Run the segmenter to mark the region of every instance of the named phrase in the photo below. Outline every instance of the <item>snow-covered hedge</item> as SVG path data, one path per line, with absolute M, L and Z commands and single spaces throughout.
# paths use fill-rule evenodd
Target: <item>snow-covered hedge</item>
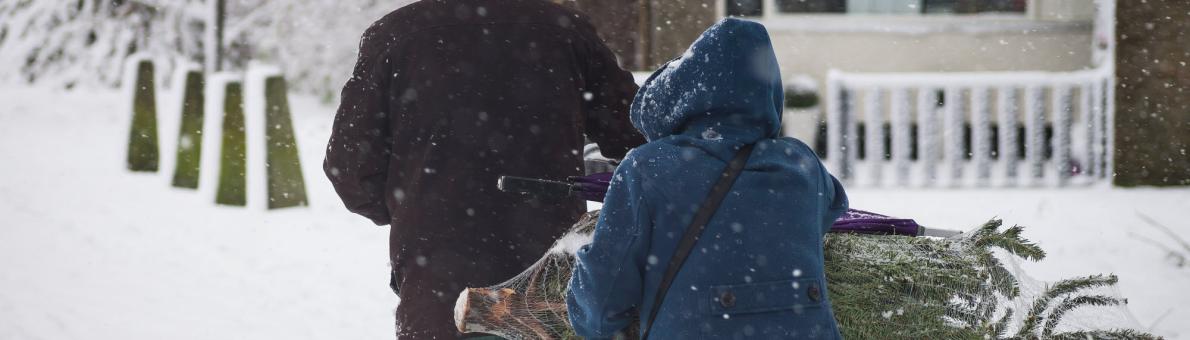
M 149 54 L 167 64 L 157 65 L 159 74 L 173 74 L 173 67 L 183 62 L 201 63 L 205 58 L 205 36 L 211 14 L 210 0 L 0 0 L 0 82 L 38 83 L 71 88 L 76 86 L 114 87 L 119 85 L 122 65 L 127 57 L 137 52 Z M 349 75 L 356 58 L 359 38 L 366 27 L 385 14 L 413 0 L 228 0 L 225 35 L 226 66 L 232 70 L 242 70 L 250 59 L 281 66 L 294 90 L 332 96 Z

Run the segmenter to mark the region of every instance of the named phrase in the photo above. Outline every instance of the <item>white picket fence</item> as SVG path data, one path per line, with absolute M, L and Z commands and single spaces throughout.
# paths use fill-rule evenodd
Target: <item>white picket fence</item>
M 1020 186 L 1088 184 L 1109 181 L 1112 167 L 1114 80 L 1109 66 L 1091 70 L 1067 72 L 901 73 L 854 73 L 831 71 L 826 79 L 827 141 L 826 161 L 832 173 L 849 184 L 877 186 Z

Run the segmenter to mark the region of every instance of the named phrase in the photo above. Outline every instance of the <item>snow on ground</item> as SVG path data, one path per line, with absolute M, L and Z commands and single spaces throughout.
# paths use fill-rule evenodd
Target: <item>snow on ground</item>
M 393 333 L 391 310 L 397 302 L 387 287 L 387 231 L 344 211 L 321 172 L 320 163 L 334 108 L 302 96 L 291 97 L 312 206 L 273 212 L 214 206 L 211 198 L 168 186 L 170 165 L 160 174 L 133 174 L 123 171 L 128 115 L 118 92 L 74 93 L 9 86 L 0 89 L 0 272 L 0 339 L 378 339 Z M 1046 262 L 1024 266 L 1032 277 L 1047 281 L 1095 273 L 1120 274 L 1120 289 L 1141 327 L 1172 338 L 1190 338 L 1190 268 L 1178 268 L 1154 242 L 1175 245 L 1149 223 L 1163 224 L 1190 240 L 1190 189 L 986 189 L 978 190 L 866 189 L 850 189 L 853 207 L 916 219 L 929 227 L 969 229 L 995 216 L 1028 227 L 1026 236 L 1041 243 L 1050 255 Z M 163 116 L 161 130 L 164 145 L 177 128 Z M 177 101 L 166 94 L 158 94 L 163 103 Z M 173 111 L 163 106 L 158 113 L 167 116 Z

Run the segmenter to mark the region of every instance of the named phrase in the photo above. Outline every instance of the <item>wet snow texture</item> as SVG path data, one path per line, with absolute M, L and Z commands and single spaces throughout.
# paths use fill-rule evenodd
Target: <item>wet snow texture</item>
M 0 233 L 0 339 L 383 339 L 393 334 L 392 309 L 397 301 L 388 289 L 387 231 L 344 211 L 321 174 L 320 161 L 335 106 L 320 106 L 314 98 L 292 96 L 294 120 L 312 203 L 311 207 L 266 213 L 260 210 L 212 206 L 213 198 L 169 187 L 172 159 L 164 157 L 160 175 L 132 174 L 122 170 L 128 120 L 119 93 L 66 93 L 0 85 Z M 850 192 L 853 207 L 913 218 L 928 226 L 943 228 L 972 228 L 992 217 L 1028 226 L 1024 236 L 1039 243 L 1051 254 L 1044 263 L 1024 265 L 1030 275 L 1045 281 L 1097 273 L 1120 274 L 1120 288 L 1141 326 L 1171 338 L 1190 338 L 1190 297 L 1190 268 L 1177 268 L 1164 251 L 1149 242 L 1173 243 L 1145 220 L 1166 225 L 1190 240 L 1190 189 L 1134 189 L 1077 188 L 1067 190 L 1039 189 L 933 190 L 857 189 Z M 163 152 L 171 150 L 170 138 L 177 130 L 176 108 L 160 107 Z M 159 93 L 161 103 L 178 102 L 175 94 Z

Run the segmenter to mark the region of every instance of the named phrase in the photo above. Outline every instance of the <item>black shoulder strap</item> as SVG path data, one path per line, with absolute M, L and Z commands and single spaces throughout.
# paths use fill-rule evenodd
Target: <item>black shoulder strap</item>
M 679 243 L 666 269 L 658 291 L 655 296 L 650 313 L 644 327 L 641 339 L 647 340 L 654 322 L 664 299 L 677 274 L 688 257 L 713 216 L 729 192 L 735 181 L 745 166 L 753 148 L 754 144 L 747 144 L 740 149 L 716 182 L 712 187 L 708 196 L 698 210 Z

